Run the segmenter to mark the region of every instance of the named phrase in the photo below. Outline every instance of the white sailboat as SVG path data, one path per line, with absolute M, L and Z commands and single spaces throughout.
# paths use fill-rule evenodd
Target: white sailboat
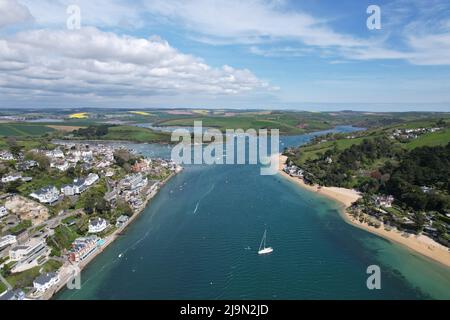
M 273 248 L 271 247 L 266 247 L 266 240 L 267 230 L 265 230 L 263 237 L 261 241 L 261 242 L 258 253 L 259 255 L 263 255 L 268 254 L 273 252 Z

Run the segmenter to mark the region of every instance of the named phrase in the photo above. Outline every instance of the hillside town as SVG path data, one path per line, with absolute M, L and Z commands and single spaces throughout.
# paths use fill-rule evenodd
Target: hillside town
M 146 206 L 148 202 L 168 179 L 183 169 L 169 160 L 143 157 L 124 147 L 99 144 L 61 143 L 50 149 L 32 149 L 22 152 L 0 151 L 0 168 L 1 172 L 0 195 L 0 300 L 48 299 L 76 275 L 71 271 L 81 269 L 119 235 L 127 226 Z

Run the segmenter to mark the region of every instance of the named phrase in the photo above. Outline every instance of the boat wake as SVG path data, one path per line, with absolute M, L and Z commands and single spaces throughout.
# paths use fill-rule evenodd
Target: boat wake
M 199 206 L 200 201 L 198 201 L 194 210 L 193 213 L 196 214 Z
M 193 212 L 193 214 L 197 214 L 197 213 L 199 206 L 199 205 L 203 199 L 204 199 L 214 190 L 215 186 L 215 184 L 213 184 L 209 190 L 200 198 L 196 204 L 195 208 Z

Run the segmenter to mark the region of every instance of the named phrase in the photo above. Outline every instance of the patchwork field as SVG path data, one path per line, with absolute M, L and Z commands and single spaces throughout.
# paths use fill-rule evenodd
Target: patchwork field
M 257 130 L 262 129 L 279 129 L 281 134 L 300 134 L 305 132 L 322 130 L 331 128 L 331 125 L 325 121 L 306 120 L 299 117 L 289 115 L 267 114 L 252 115 L 246 114 L 245 115 L 223 116 L 213 116 L 195 117 L 165 120 L 158 122 L 158 125 L 163 126 L 185 126 L 189 127 L 194 125 L 194 121 L 202 121 L 202 125 L 205 127 L 212 127 L 217 128 L 223 131 L 227 129 L 241 129 L 245 130 L 249 129 L 253 129 Z
M 170 140 L 170 136 L 166 133 L 157 132 L 144 128 L 129 126 L 117 126 L 108 128 L 108 133 L 101 139 L 110 140 L 119 140 L 139 142 L 167 142 Z
M 54 129 L 44 125 L 38 124 L 14 123 L 0 123 L 0 136 L 38 136 L 49 132 L 53 132 Z

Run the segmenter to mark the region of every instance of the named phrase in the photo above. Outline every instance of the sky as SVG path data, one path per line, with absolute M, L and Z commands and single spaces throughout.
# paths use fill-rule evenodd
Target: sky
M 450 1 L 446 0 L 284 0 L 46 0 L 0 0 L 0 108 L 24 107 L 33 108 L 103 107 L 142 108 L 162 107 L 268 109 L 399 111 L 450 111 Z M 369 28 L 366 21 L 373 22 L 375 16 L 372 5 L 379 7 L 379 28 Z

